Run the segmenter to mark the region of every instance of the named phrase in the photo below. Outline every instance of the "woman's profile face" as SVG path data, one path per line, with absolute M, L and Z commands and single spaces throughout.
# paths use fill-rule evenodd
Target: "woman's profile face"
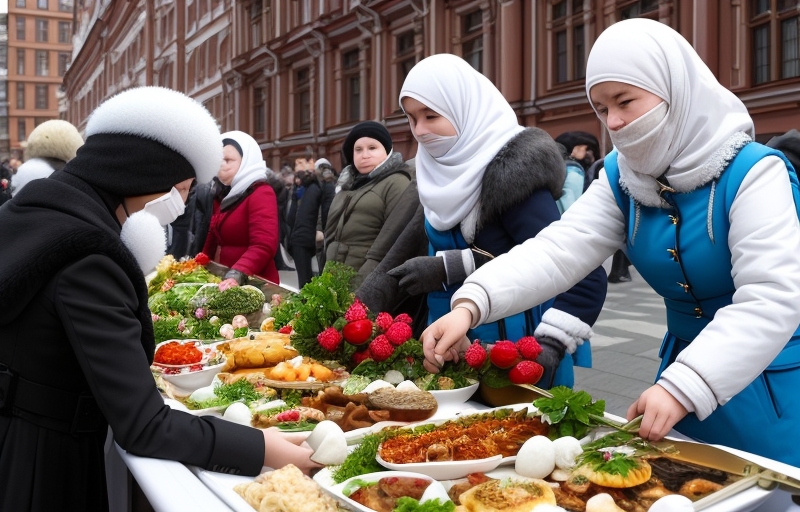
M 242 157 L 233 145 L 227 145 L 223 147 L 223 161 L 218 172 L 218 178 L 225 186 L 230 186 L 235 176 L 238 171 L 242 161 Z
M 388 154 L 385 148 L 378 140 L 368 137 L 362 137 L 355 142 L 353 154 L 353 165 L 360 174 L 367 174 L 371 172 L 387 158 Z
M 590 98 L 599 118 L 607 127 L 611 131 L 616 131 L 626 126 L 648 112 L 664 100 L 658 96 L 643 89 L 626 83 L 610 81 L 598 83 L 590 89 Z
M 458 134 L 452 123 L 440 114 L 417 100 L 410 97 L 404 97 L 401 102 L 404 111 L 409 121 L 412 132 L 416 138 L 429 134 L 433 134 L 441 136 L 454 136 Z

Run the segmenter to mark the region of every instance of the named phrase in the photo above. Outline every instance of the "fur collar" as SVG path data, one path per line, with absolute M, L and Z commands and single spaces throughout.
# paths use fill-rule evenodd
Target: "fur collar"
M 510 208 L 524 201 L 536 190 L 545 189 L 549 190 L 554 199 L 561 197 L 566 176 L 566 168 L 565 163 L 556 144 L 549 134 L 538 128 L 527 128 L 509 141 L 489 163 L 483 176 L 480 203 L 480 217 L 478 221 L 478 229 L 497 219 Z

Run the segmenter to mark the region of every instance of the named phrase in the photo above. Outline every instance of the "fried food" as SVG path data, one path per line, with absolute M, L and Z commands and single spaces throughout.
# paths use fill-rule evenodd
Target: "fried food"
M 582 465 L 575 470 L 573 474 L 585 476 L 590 482 L 604 487 L 619 488 L 630 488 L 645 483 L 650 479 L 652 472 L 650 464 L 642 459 L 637 460 L 637 466 L 628 470 L 626 475 L 595 470 L 588 464 Z
M 231 371 L 238 368 L 261 368 L 270 367 L 297 356 L 297 351 L 290 346 L 289 335 L 273 332 L 254 333 L 247 337 L 234 339 L 220 344 L 217 348 L 227 356 L 227 363 L 222 371 Z
M 461 494 L 459 500 L 466 511 L 473 512 L 528 512 L 534 509 L 537 505 L 544 504 L 556 505 L 556 499 L 552 489 L 545 481 L 536 479 L 517 480 L 512 478 L 501 480 L 493 480 L 478 485 Z

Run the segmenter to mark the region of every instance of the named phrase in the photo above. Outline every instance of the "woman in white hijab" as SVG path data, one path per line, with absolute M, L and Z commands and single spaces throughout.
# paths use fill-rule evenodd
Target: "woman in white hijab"
M 218 186 L 213 205 L 213 212 L 203 252 L 215 261 L 232 269 L 225 277 L 235 279 L 241 284 L 245 283 L 248 275 L 256 275 L 278 284 L 280 279 L 274 260 L 279 240 L 279 223 L 276 197 L 272 187 L 267 183 L 267 169 L 258 143 L 248 134 L 238 131 L 232 131 L 222 134 L 223 158 L 217 177 L 222 186 Z
M 416 173 L 431 255 L 413 258 L 389 272 L 409 294 L 428 293 L 429 321 L 434 321 L 449 311 L 451 297 L 467 276 L 483 263 L 532 237 L 560 216 L 555 201 L 561 194 L 566 172 L 565 163 L 555 142 L 544 130 L 521 127 L 513 110 L 501 93 L 488 79 L 456 55 L 441 54 L 425 58 L 411 70 L 402 87 L 400 101 L 419 146 L 416 158 Z M 536 382 L 545 387 L 574 384 L 573 362 L 590 365 L 589 344 L 582 345 L 591 335 L 591 326 L 601 311 L 607 286 L 604 272 L 596 265 L 596 271 L 571 289 L 547 297 L 547 304 L 500 316 L 470 332 L 470 338 L 492 343 L 498 340 L 516 341 L 535 334 L 544 351 L 536 358 L 541 367 L 537 371 L 525 373 L 526 383 Z M 438 365 L 428 362 L 428 370 L 438 371 Z
M 800 310 L 800 232 L 797 175 L 782 154 L 752 141 L 753 124 L 741 100 L 721 86 L 685 39 L 670 28 L 652 20 L 636 19 L 619 22 L 604 31 L 593 46 L 587 64 L 587 94 L 600 120 L 605 124 L 617 149 L 605 158 L 605 172 L 560 220 L 531 240 L 473 274 L 453 298 L 454 311 L 429 328 L 422 337 L 432 360 L 449 357 L 466 329 L 536 304 L 562 290 L 622 246 L 643 278 L 666 300 L 668 331 L 660 352 L 662 363 L 655 385 L 644 392 L 628 411 L 629 419 L 643 413 L 640 435 L 654 440 L 665 436 L 672 427 L 701 441 L 731 446 L 800 466 L 800 448 L 793 442 L 800 427 Z

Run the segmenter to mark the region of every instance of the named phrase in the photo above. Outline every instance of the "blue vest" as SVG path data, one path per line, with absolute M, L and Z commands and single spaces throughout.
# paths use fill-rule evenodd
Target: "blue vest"
M 617 203 L 626 218 L 627 236 L 626 246 L 628 258 L 651 287 L 663 297 L 667 310 L 667 333 L 661 346 L 659 375 L 714 317 L 717 310 L 731 304 L 735 286 L 731 275 L 732 265 L 728 241 L 730 207 L 745 177 L 756 162 L 769 155 L 779 156 L 786 162 L 796 206 L 800 209 L 800 189 L 795 171 L 782 153 L 757 143 L 750 143 L 741 149 L 719 178 L 694 191 L 686 193 L 665 192 L 661 195 L 673 208 L 655 208 L 638 205 L 638 216 L 635 203 L 620 189 L 616 150 L 606 156 L 604 166 Z M 745 389 L 701 422 L 692 413 L 675 426 L 678 431 L 707 443 L 727 445 L 800 467 L 800 445 L 794 442 L 800 428 L 800 327 L 783 350 L 763 373 Z
M 483 324 L 468 331 L 467 335 L 470 340 L 479 339 L 484 342 L 491 343 L 500 340 L 510 340 L 515 342 L 525 336 L 532 336 L 545 311 L 552 305 L 553 299 L 529 310 L 499 320 L 495 322 Z M 445 231 L 435 230 L 426 219 L 425 227 L 429 242 L 429 254 L 434 256 L 437 251 L 469 248 L 458 227 Z M 591 354 L 589 342 L 584 342 L 572 357 L 564 357 L 555 374 L 553 386 L 563 385 L 571 388 L 574 384 L 574 364 L 591 367 Z M 462 284 L 458 283 L 445 290 L 428 293 L 427 300 L 429 309 L 428 324 L 450 312 L 451 297 Z

